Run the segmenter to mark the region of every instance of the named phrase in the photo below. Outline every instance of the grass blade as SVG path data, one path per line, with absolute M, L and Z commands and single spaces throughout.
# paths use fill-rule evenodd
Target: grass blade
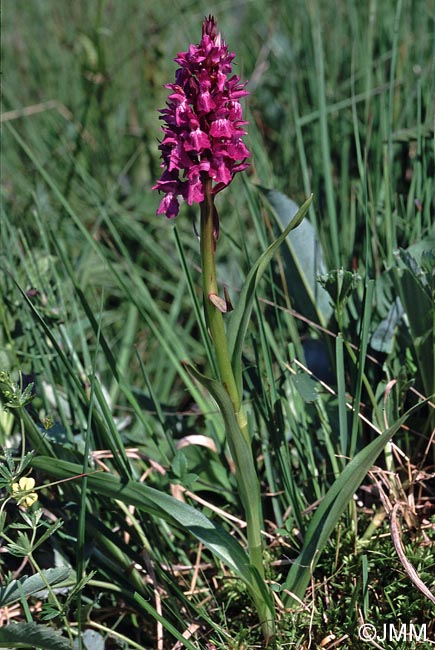
M 310 196 L 299 209 L 287 227 L 277 239 L 259 257 L 251 269 L 246 279 L 239 297 L 238 303 L 233 312 L 231 312 L 227 331 L 229 352 L 232 360 L 233 369 L 238 385 L 239 392 L 241 395 L 242 383 L 241 357 L 243 344 L 250 319 L 254 302 L 255 291 L 262 276 L 272 258 L 289 233 L 301 223 L 307 212 L 311 204 L 313 196 Z
M 290 570 L 285 583 L 285 589 L 298 598 L 302 599 L 320 555 L 339 519 L 356 490 L 379 455 L 389 441 L 414 411 L 421 407 L 422 402 L 410 409 L 391 427 L 385 431 L 362 450 L 352 459 L 330 488 L 313 517 L 307 530 L 302 551 Z M 287 601 L 293 601 L 292 596 L 288 596 Z

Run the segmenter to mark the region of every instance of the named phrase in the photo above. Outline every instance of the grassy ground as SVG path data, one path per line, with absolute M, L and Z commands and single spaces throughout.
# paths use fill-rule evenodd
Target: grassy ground
M 359 626 L 371 623 L 382 637 L 384 625 L 426 625 L 426 639 L 391 637 L 374 647 L 430 648 L 435 641 L 434 615 L 435 468 L 435 367 L 434 94 L 435 28 L 431 0 L 384 2 L 256 1 L 235 3 L 178 2 L 17 0 L 3 4 L 3 135 L 0 368 L 1 390 L 2 495 L 1 522 L 5 539 L 0 557 L 2 585 L 13 584 L 15 598 L 0 587 L 3 620 L 28 622 L 21 639 L 36 647 L 57 647 L 47 628 L 58 629 L 79 648 L 193 648 L 202 650 L 263 647 L 258 623 L 244 587 L 211 545 L 200 543 L 188 521 L 164 514 L 164 495 L 171 495 L 200 511 L 245 546 L 243 514 L 222 423 L 215 403 L 186 370 L 185 360 L 212 374 L 213 356 L 202 318 L 196 209 L 184 206 L 175 224 L 154 215 L 160 198 L 149 189 L 159 175 L 159 112 L 167 97 L 163 84 L 173 81 L 176 53 L 199 41 L 203 16 L 214 13 L 251 93 L 245 103 L 253 165 L 218 198 L 221 226 L 217 272 L 235 304 L 250 266 L 288 221 L 293 208 L 283 194 L 299 204 L 313 192 L 309 217 L 275 256 L 259 286 L 244 351 L 244 393 L 263 498 L 267 576 L 277 598 L 277 648 L 366 648 L 371 644 L 358 636 Z M 354 487 L 315 557 L 311 581 L 300 603 L 288 598 L 289 570 L 308 538 L 313 514 L 348 462 L 390 428 L 394 435 Z M 11 485 L 31 470 L 40 500 L 28 510 L 18 509 Z M 23 577 L 34 574 L 53 586 L 35 598 Z M 402 421 L 403 413 L 425 398 L 433 398 Z M 23 647 L 0 636 L 0 646 Z

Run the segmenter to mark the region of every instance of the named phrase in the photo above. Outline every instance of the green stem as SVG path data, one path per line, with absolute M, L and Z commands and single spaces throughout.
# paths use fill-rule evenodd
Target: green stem
M 213 295 L 218 296 L 218 288 L 216 275 L 215 256 L 216 241 L 215 228 L 217 226 L 215 216 L 215 208 L 211 191 L 212 187 L 211 178 L 204 179 L 205 198 L 201 205 L 201 228 L 200 235 L 204 306 L 207 324 L 209 329 L 215 350 L 220 379 L 232 402 L 239 426 L 246 440 L 250 445 L 250 439 L 245 412 L 242 404 L 231 362 L 222 312 L 213 303 L 209 297 Z
M 236 470 L 236 477 L 242 503 L 245 511 L 250 564 L 255 570 L 266 591 L 261 532 L 262 515 L 260 487 L 255 467 L 246 417 L 232 367 L 222 311 L 210 300 L 210 296 L 218 296 L 215 259 L 217 217 L 213 200 L 211 179 L 204 178 L 205 198 L 201 205 L 201 228 L 200 233 L 202 272 L 205 316 L 213 343 L 221 382 L 232 403 L 237 423 L 233 420 L 232 427 L 226 420 L 226 428 L 229 444 Z M 274 614 L 272 604 L 265 598 L 262 588 L 253 588 L 251 592 L 266 640 L 274 635 Z
M 72 642 L 73 639 L 70 627 L 62 606 L 55 592 L 52 587 L 47 580 L 45 575 L 38 564 L 35 560 L 32 552 L 30 552 L 28 556 L 31 563 L 41 578 L 56 607 L 60 613 L 60 617 L 64 623 L 65 629 L 70 640 Z M 31 546 L 33 547 L 35 541 L 36 533 L 36 528 L 35 528 L 32 535 Z
M 200 235 L 204 304 L 206 319 L 215 349 L 220 378 L 230 397 L 236 413 L 239 412 L 241 400 L 236 384 L 231 364 L 222 313 L 210 300 L 211 295 L 218 295 L 215 261 L 215 222 L 214 215 L 215 209 L 211 192 L 211 179 L 207 178 L 204 182 L 205 192 L 205 199 L 201 204 L 201 230 Z

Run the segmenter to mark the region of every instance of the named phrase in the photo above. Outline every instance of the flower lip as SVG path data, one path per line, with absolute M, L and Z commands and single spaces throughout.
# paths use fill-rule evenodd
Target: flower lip
M 164 124 L 162 128 L 164 137 L 159 146 L 161 152 L 163 173 L 152 189 L 156 189 L 165 193 L 157 212 L 171 218 L 177 215 L 179 210 L 179 196 L 190 204 L 203 202 L 204 198 L 204 182 L 207 177 L 213 179 L 212 193 L 217 193 L 229 184 L 237 172 L 242 171 L 250 165 L 246 161 L 250 154 L 242 139 L 246 132 L 239 99 L 249 94 L 238 75 L 231 75 L 234 56 L 229 50 L 217 29 L 217 21 L 210 14 L 203 23 L 201 42 L 197 45 L 190 45 L 187 51 L 179 53 L 175 59 L 180 66 L 176 71 L 175 82 L 165 85 L 170 91 L 166 107 L 160 111 Z

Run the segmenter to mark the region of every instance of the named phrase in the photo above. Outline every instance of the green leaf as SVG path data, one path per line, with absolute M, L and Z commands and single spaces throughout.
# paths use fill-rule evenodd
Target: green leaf
M 175 455 L 172 462 L 171 467 L 172 471 L 177 478 L 183 478 L 188 470 L 188 465 L 186 457 L 182 450 L 178 450 Z
M 231 400 L 225 388 L 218 382 L 201 374 L 192 366 L 187 366 L 189 371 L 209 392 L 217 403 L 225 424 L 228 443 L 233 460 L 235 464 L 241 499 L 246 512 L 252 512 L 257 509 L 260 502 L 260 495 L 258 479 L 253 461 L 252 454 L 249 444 L 240 430 Z
M 249 442 L 245 438 L 240 429 L 230 397 L 222 384 L 201 374 L 193 366 L 187 366 L 189 371 L 210 393 L 216 401 L 224 421 L 229 448 L 236 467 L 236 473 L 240 496 L 245 512 L 249 526 L 256 527 L 260 533 L 262 520 L 260 487 Z M 273 601 L 259 572 L 252 561 L 250 568 L 250 586 L 253 597 L 258 607 L 259 602 L 261 608 L 266 608 L 273 617 L 274 610 Z M 257 551 L 261 563 L 261 539 Z
M 318 383 L 305 373 L 300 373 L 291 376 L 291 381 L 301 396 L 305 403 L 310 403 L 316 401 L 318 397 Z
M 25 533 L 19 532 L 17 535 L 16 542 L 12 542 L 6 546 L 8 551 L 15 556 L 20 557 L 24 557 L 32 553 L 32 547 L 29 536 Z
M 18 580 L 11 581 L 8 585 L 0 587 L 0 607 L 4 607 L 20 600 L 20 591 L 27 597 L 46 589 L 47 583 L 52 586 L 56 585 L 66 580 L 72 575 L 73 571 L 68 567 L 46 569 L 42 571 L 44 578 L 39 574 L 29 576 L 24 576 Z M 18 586 L 21 585 L 21 590 Z
M 263 274 L 272 258 L 291 231 L 299 226 L 304 218 L 311 204 L 313 196 L 311 195 L 303 204 L 296 213 L 280 236 L 262 253 L 253 266 L 246 279 L 240 294 L 236 308 L 229 314 L 227 332 L 229 352 L 235 377 L 240 395 L 242 391 L 242 374 L 241 361 L 242 349 L 245 337 L 252 311 L 256 289 Z
M 371 337 L 370 344 L 374 350 L 388 354 L 392 351 L 394 338 L 399 324 L 403 316 L 404 312 L 400 299 L 398 297 L 392 304 L 387 315 L 379 324 Z
M 84 650 L 105 650 L 105 641 L 103 636 L 95 630 L 88 629 L 83 632 L 82 638 Z M 75 638 L 74 643 L 74 650 L 79 650 L 79 640 Z
M 322 248 L 314 227 L 308 220 L 304 220 L 297 230 L 292 230 L 285 239 L 286 247 L 283 252 L 283 259 L 286 269 L 287 284 L 290 294 L 294 298 L 296 306 L 305 316 L 325 326 L 333 312 L 328 294 L 318 282 L 318 276 L 326 272 L 326 268 Z M 279 228 L 285 232 L 297 209 L 297 204 L 285 195 L 279 191 L 260 188 L 275 214 L 275 219 Z
M 284 585 L 285 590 L 302 600 L 319 557 L 336 525 L 350 500 L 377 458 L 391 438 L 400 429 L 411 413 L 421 407 L 423 401 L 406 412 L 395 424 L 380 435 L 356 455 L 348 464 L 330 488 L 315 513 L 308 527 L 301 553 L 292 565 Z M 287 604 L 291 604 L 294 599 L 288 594 Z
M 115 500 L 120 500 L 152 515 L 166 520 L 187 530 L 199 540 L 217 557 L 221 560 L 237 575 L 250 585 L 252 581 L 248 558 L 243 548 L 229 533 L 206 517 L 203 513 L 176 499 L 155 489 L 135 481 L 122 482 L 116 477 L 104 472 L 89 473 L 87 478 L 88 490 Z M 70 478 L 74 479 L 82 474 L 82 466 L 69 462 L 42 456 L 36 456 L 32 462 L 33 467 L 43 472 L 49 477 L 60 479 Z
M 72 650 L 72 643 L 66 638 L 59 635 L 53 628 L 33 622 L 24 623 L 24 621 L 19 623 L 13 623 L 0 629 L 0 646 L 7 648 L 13 648 L 14 650 L 20 648 L 37 648 L 43 650 Z
M 42 607 L 41 615 L 40 616 L 41 620 L 46 621 L 53 620 L 61 615 L 61 610 L 57 606 L 50 603 L 45 603 Z
M 398 269 L 394 267 L 391 271 L 394 284 L 404 310 L 407 316 L 420 372 L 427 396 L 433 394 L 435 390 L 435 358 L 434 343 L 435 339 L 434 320 L 435 307 L 428 282 L 428 279 L 414 257 L 407 251 L 399 251 Z
M 63 521 L 60 519 L 53 524 L 48 527 L 40 538 L 34 543 L 32 553 L 52 535 L 60 528 L 63 526 Z

